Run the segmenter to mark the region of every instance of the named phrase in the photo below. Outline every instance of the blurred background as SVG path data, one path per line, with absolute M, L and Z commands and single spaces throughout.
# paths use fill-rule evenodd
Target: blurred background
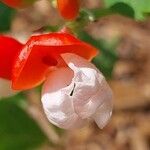
M 12 97 L 3 99 L 0 100 L 0 150 L 150 150 L 150 19 L 149 15 L 150 11 L 150 4 L 149 0 L 137 0 L 136 2 L 133 0 L 82 0 L 82 6 L 88 14 L 94 13 L 95 17 L 94 21 L 89 23 L 84 27 L 84 31 L 77 33 L 79 38 L 92 44 L 100 50 L 100 55 L 95 58 L 93 62 L 103 73 L 107 79 L 114 93 L 114 109 L 112 117 L 108 125 L 102 130 L 97 127 L 95 123 L 91 122 L 86 126 L 84 128 L 70 131 L 63 130 L 53 126 L 47 120 L 41 107 L 40 96 L 40 87 L 29 91 L 22 92 Z M 28 8 L 20 10 L 15 10 L 6 6 L 0 2 L 0 34 L 4 34 L 12 36 L 16 38 L 21 42 L 25 42 L 32 34 L 36 34 L 55 31 L 61 26 L 64 25 L 64 21 L 59 15 L 56 9 L 50 5 L 49 0 L 40 0 L 32 6 Z M 80 22 L 83 18 L 79 18 L 76 23 Z

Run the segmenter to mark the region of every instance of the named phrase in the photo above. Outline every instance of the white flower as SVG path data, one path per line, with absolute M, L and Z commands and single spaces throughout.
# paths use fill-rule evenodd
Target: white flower
M 11 82 L 8 80 L 0 78 L 0 99 L 3 98 L 11 96 L 17 93 L 15 92 L 17 91 L 12 90 L 11 87 Z
M 69 66 L 65 68 L 57 69 L 49 74 L 49 75 L 43 86 L 42 93 L 42 99 L 43 107 L 49 121 L 55 125 L 62 128 L 67 129 L 71 129 L 81 127 L 90 119 L 94 119 L 98 126 L 102 128 L 106 125 L 111 116 L 112 110 L 112 92 L 100 71 L 92 64 L 85 59 L 77 55 L 68 53 L 66 54 L 62 54 L 62 57 Z

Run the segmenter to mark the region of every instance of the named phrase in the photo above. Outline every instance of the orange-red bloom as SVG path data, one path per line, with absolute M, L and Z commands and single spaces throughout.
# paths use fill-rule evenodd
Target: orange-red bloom
M 20 8 L 27 7 L 27 6 L 32 4 L 32 3 L 36 1 L 37 0 L 1 0 L 1 1 L 11 7 L 16 8 Z
M 1 53 L 0 57 L 2 61 L 0 61 L 0 77 L 4 77 L 10 79 L 11 69 L 13 63 L 14 63 L 12 73 L 12 83 L 13 89 L 20 90 L 22 90 L 32 88 L 38 85 L 44 81 L 48 72 L 50 72 L 52 67 L 49 66 L 55 66 L 60 67 L 65 66 L 65 63 L 61 57 L 62 52 L 63 53 L 73 53 L 83 57 L 89 60 L 93 58 L 97 53 L 97 51 L 95 48 L 88 44 L 79 40 L 73 36 L 67 33 L 49 33 L 51 34 L 46 34 L 42 35 L 32 36 L 24 46 L 22 48 L 22 44 L 21 44 L 10 38 L 10 39 L 5 38 L 1 37 L 0 41 L 1 45 L 0 49 Z M 15 51 L 11 54 L 10 51 Z M 17 55 L 16 57 L 16 53 L 18 53 Z
M 58 9 L 59 9 L 61 15 L 66 19 L 72 20 L 73 19 L 77 17 L 79 9 L 79 6 L 80 0 L 57 0 L 58 5 Z
M 42 88 L 42 94 L 41 98 L 45 114 L 50 122 L 59 127 L 66 129 L 71 129 L 81 127 L 90 119 L 94 120 L 101 129 L 108 123 L 112 113 L 112 92 L 100 71 L 92 64 L 88 61 L 92 58 L 97 54 L 97 50 L 92 46 L 77 39 L 68 33 L 60 33 L 55 33 L 33 36 L 32 36 L 24 46 L 15 40 L 11 38 L 0 36 L 0 45 L 2 45 L 0 48 L 1 53 L 0 54 L 1 58 L 0 63 L 0 77 L 8 77 L 10 80 L 11 70 L 13 76 L 11 79 L 12 81 L 13 89 L 22 90 L 32 88 L 38 85 L 44 81 L 44 84 Z M 10 88 L 9 80 L 0 80 L 1 84 L 0 96 L 4 97 L 15 93 Z

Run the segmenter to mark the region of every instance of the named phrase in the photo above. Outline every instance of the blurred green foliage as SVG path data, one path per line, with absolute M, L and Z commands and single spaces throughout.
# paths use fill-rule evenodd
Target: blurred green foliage
M 124 3 L 119 3 L 121 2 L 117 3 L 113 5 L 108 8 L 104 8 L 98 9 L 100 8 L 89 10 L 86 11 L 90 11 L 90 12 L 93 16 L 95 19 L 95 20 L 100 18 L 101 17 L 102 17 L 114 14 L 118 14 L 132 18 L 136 17 L 135 16 L 134 10 L 128 5 Z
M 25 97 L 21 94 L 19 94 L 10 98 L 6 98 L 2 100 L 0 100 L 0 150 L 29 150 L 34 149 L 42 144 L 47 140 L 45 136 L 39 127 L 33 119 L 29 117 L 29 115 L 20 107 L 23 103 Z
M 12 19 L 15 12 L 15 10 L 7 6 L 1 2 L 0 3 L 0 32 L 5 32 L 10 30 L 11 24 Z
M 140 20 L 144 20 L 146 16 L 150 13 L 150 0 L 104 0 L 105 4 L 107 8 L 111 7 L 116 4 L 118 3 L 122 3 L 126 4 L 131 7 L 134 11 L 135 15 L 135 19 Z

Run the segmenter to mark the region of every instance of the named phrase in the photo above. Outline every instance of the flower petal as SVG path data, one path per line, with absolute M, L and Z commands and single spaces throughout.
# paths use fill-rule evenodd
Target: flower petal
M 106 125 L 110 119 L 111 115 L 112 115 L 112 111 L 113 105 L 111 100 L 110 99 L 106 99 L 108 100 L 104 101 L 102 105 L 99 105 L 101 106 L 97 109 L 96 113 L 91 117 L 95 120 L 96 124 L 100 127 L 98 128 L 103 128 L 105 125 L 106 127 Z
M 0 36 L 0 77 L 7 79 L 9 79 L 10 81 L 12 74 L 12 67 L 15 60 L 16 56 L 19 52 L 21 49 L 23 45 L 14 39 L 13 38 L 1 35 Z
M 84 121 L 82 120 L 78 116 L 74 111 L 74 107 L 73 105 L 72 98 L 70 95 L 71 92 L 73 88 L 73 85 L 70 85 L 73 76 L 73 72 L 68 68 L 62 68 L 52 72 L 48 77 L 44 84 L 42 91 L 42 101 L 44 110 L 47 116 L 48 120 L 57 126 L 65 129 L 69 129 L 79 127 L 83 125 Z
M 44 84 L 43 88 L 42 101 L 45 112 L 50 122 L 62 128 L 68 129 L 82 126 L 86 123 L 88 119 L 94 118 L 100 128 L 107 124 L 109 118 L 112 111 L 112 92 L 107 83 L 102 75 L 95 67 L 95 66 L 90 63 L 85 59 L 79 56 L 74 54 L 66 53 L 67 54 L 60 54 L 69 67 L 58 69 L 50 73 L 47 79 Z
M 96 113 L 97 109 L 104 103 L 107 103 L 107 101 L 112 101 L 112 92 L 108 85 L 103 76 L 97 68 L 89 62 L 83 58 L 74 54 L 62 54 L 62 57 L 69 66 L 74 72 L 74 76 L 72 82 L 76 85 L 74 91 L 72 98 L 73 97 L 74 108 L 76 113 L 83 119 L 91 117 L 92 115 Z
M 50 66 L 54 66 L 58 65 L 58 62 L 60 58 L 60 54 L 69 52 L 70 53 L 74 53 L 79 55 L 87 59 L 91 59 L 97 54 L 97 50 L 93 47 L 77 39 L 71 35 L 67 33 L 53 33 L 49 34 L 41 35 L 31 37 L 31 38 L 27 43 L 20 53 L 18 58 L 14 66 L 13 71 L 13 89 L 18 89 L 20 90 L 32 88 L 38 85 L 45 80 L 46 74 Z

